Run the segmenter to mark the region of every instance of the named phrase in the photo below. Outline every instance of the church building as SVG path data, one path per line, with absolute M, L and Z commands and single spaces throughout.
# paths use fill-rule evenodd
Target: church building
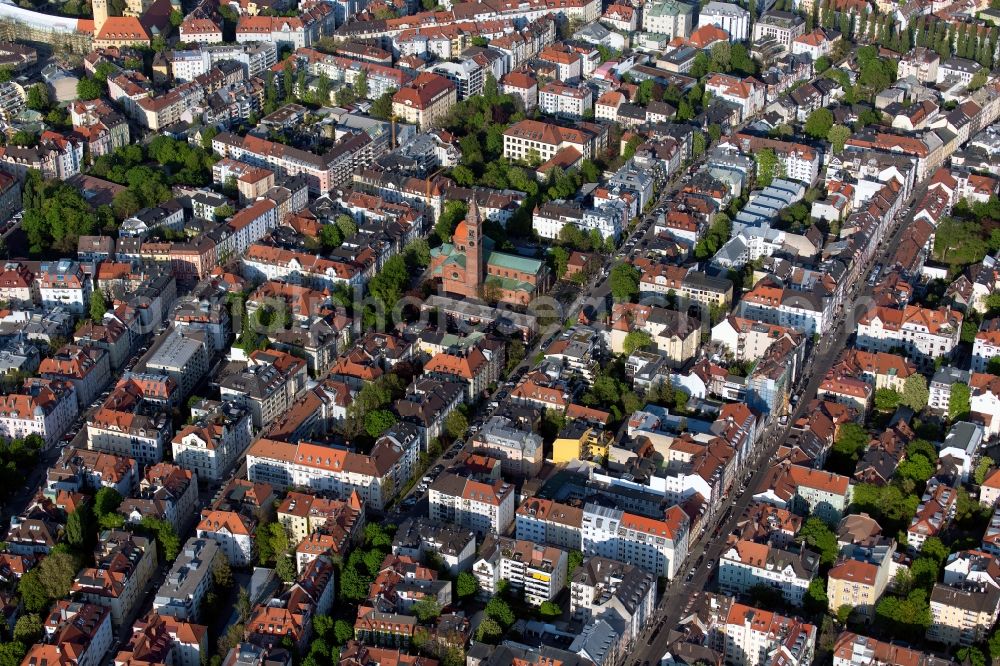
M 495 251 L 493 241 L 482 234 L 482 218 L 474 196 L 465 220 L 459 223 L 452 237 L 452 242 L 431 250 L 431 268 L 433 277 L 441 279 L 443 291 L 449 295 L 517 305 L 526 305 L 549 286 L 550 274 L 547 267 L 543 261 Z

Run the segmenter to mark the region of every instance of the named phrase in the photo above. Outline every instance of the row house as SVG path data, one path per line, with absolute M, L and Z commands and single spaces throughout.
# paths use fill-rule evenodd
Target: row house
M 352 287 L 362 284 L 363 274 L 359 266 L 355 264 L 321 258 L 320 256 L 286 250 L 259 243 L 253 243 L 241 258 L 243 276 L 251 281 L 272 280 L 281 280 L 294 284 L 303 284 L 315 289 L 333 288 L 340 284 Z
M 628 562 L 654 574 L 672 579 L 679 573 L 688 551 L 690 518 L 677 506 L 672 506 L 665 513 L 664 518 L 658 520 L 588 503 L 583 510 L 581 549 L 585 556 L 599 556 L 623 562 Z
M 380 438 L 370 454 L 366 455 L 303 442 L 296 444 L 262 438 L 253 443 L 247 452 L 248 477 L 253 481 L 267 482 L 279 490 L 294 486 L 335 493 L 345 498 L 353 491 L 358 493 L 366 505 L 381 511 L 395 495 L 411 478 L 419 446 L 419 439 L 414 429 L 413 438 L 394 437 L 391 430 Z
M 801 144 L 781 140 L 758 137 L 738 132 L 732 139 L 740 150 L 748 154 L 753 154 L 765 149 L 773 150 L 782 167 L 786 178 L 803 182 L 810 186 L 817 181 L 821 159 L 820 154 L 814 148 Z
M 431 519 L 438 522 L 451 523 L 470 529 L 481 535 L 490 533 L 503 534 L 514 519 L 515 505 L 515 495 L 513 486 L 495 478 L 489 482 L 468 478 L 446 471 L 436 479 L 428 491 L 429 513 Z
M 819 574 L 819 555 L 803 547 L 795 552 L 748 541 L 737 541 L 720 556 L 718 577 L 721 591 L 728 594 L 745 594 L 758 585 L 780 592 L 785 602 L 794 606 L 801 606 L 810 583 Z
M 576 550 L 580 548 L 583 512 L 581 508 L 541 498 L 528 498 L 517 508 L 515 518 L 515 531 L 517 539 L 555 546 L 564 550 Z
M 834 473 L 817 470 L 783 461 L 773 466 L 769 471 L 764 486 L 765 490 L 754 495 L 754 499 L 796 512 L 806 511 L 810 514 L 819 516 L 830 522 L 839 521 L 850 502 L 851 493 L 850 478 Z
M 307 379 L 306 362 L 287 353 L 275 350 L 255 350 L 249 356 L 246 362 L 233 365 L 219 381 L 220 393 L 222 401 L 231 401 L 247 410 L 252 416 L 253 427 L 258 430 L 273 422 L 289 408 L 297 395 L 304 387 Z
M 157 568 L 156 544 L 151 539 L 122 530 L 110 530 L 100 533 L 94 555 L 94 566 L 81 568 L 73 581 L 71 592 L 84 601 L 110 610 L 112 625 L 118 629 L 130 622 L 144 600 L 147 586 Z
M 53 355 L 42 360 L 38 370 L 41 377 L 52 380 L 63 380 L 73 385 L 79 405 L 81 409 L 90 404 L 107 386 L 111 377 L 109 354 L 99 347 L 83 347 L 75 345 L 65 345 Z
M 479 551 L 479 557 L 472 568 L 482 592 L 492 595 L 497 593 L 500 581 L 505 581 L 514 589 L 522 591 L 526 600 L 530 605 L 537 606 L 546 601 L 552 601 L 567 584 L 567 552 L 557 548 L 490 534 L 486 538 Z
M 68 655 L 73 655 L 72 662 L 76 666 L 97 666 L 102 663 L 105 654 L 112 644 L 113 632 L 110 610 L 103 606 L 85 602 L 61 599 L 56 602 L 45 617 L 43 628 L 45 642 L 36 643 L 28 649 L 22 663 L 27 665 L 60 664 L 69 662 Z
M 811 663 L 815 654 L 818 630 L 815 626 L 793 618 L 741 604 L 732 599 L 724 600 L 713 598 L 713 609 L 716 620 L 710 634 L 709 644 L 725 657 L 725 661 L 736 666 L 765 666 L 769 664 L 783 664 L 787 666 L 806 666 Z
M 168 663 L 177 666 L 199 666 L 200 656 L 208 650 L 208 627 L 178 620 L 169 616 L 162 616 L 154 611 L 133 624 L 131 635 L 114 658 L 114 666 L 121 666 L 138 661 L 150 663 Z
M 22 179 L 29 169 L 40 171 L 43 178 L 65 180 L 81 172 L 83 161 L 84 143 L 74 136 L 67 137 L 53 131 L 47 130 L 42 133 L 36 147 L 6 146 L 0 148 L 0 168 Z
M 933 310 L 913 305 L 907 305 L 900 309 L 875 306 L 868 310 L 860 319 L 857 326 L 857 346 L 864 350 L 889 352 L 897 348 L 903 349 L 907 356 L 925 368 L 933 364 L 935 359 L 949 357 L 959 342 L 963 318 L 960 312 L 948 309 Z
M 136 491 L 125 498 L 117 511 L 130 524 L 139 524 L 144 517 L 149 516 L 163 520 L 168 523 L 179 533 L 184 533 L 197 515 L 198 489 L 197 476 L 191 471 L 182 469 L 176 465 L 161 462 L 148 467 Z
M 62 380 L 50 380 L 38 378 L 29 378 L 18 392 L 0 397 L 0 435 L 9 440 L 23 439 L 31 435 L 36 435 L 42 438 L 46 449 L 54 446 L 69 429 L 78 413 L 78 405 L 73 385 Z

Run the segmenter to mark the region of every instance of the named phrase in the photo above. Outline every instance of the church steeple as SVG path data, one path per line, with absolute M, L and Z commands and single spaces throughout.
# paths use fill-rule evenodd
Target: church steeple
M 468 208 L 468 212 L 465 220 L 467 232 L 466 255 L 466 284 L 472 294 L 477 294 L 483 278 L 482 235 L 482 221 L 475 194 L 473 194 Z

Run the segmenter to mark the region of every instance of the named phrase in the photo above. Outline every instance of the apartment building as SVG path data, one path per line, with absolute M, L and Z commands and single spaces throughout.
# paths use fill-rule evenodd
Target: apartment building
M 191 537 L 185 543 L 162 584 L 154 596 L 153 609 L 159 614 L 182 620 L 197 621 L 200 617 L 202 602 L 212 587 L 213 581 L 212 573 L 216 558 L 223 557 L 220 547 L 216 542 L 210 539 Z
M 593 94 L 587 86 L 578 86 L 566 85 L 560 82 L 553 81 L 544 85 L 538 92 L 538 107 L 544 113 L 574 119 L 581 119 L 589 112 L 593 110 Z
M 595 556 L 587 558 L 575 571 L 569 583 L 570 591 L 570 612 L 573 620 L 584 626 L 600 618 L 617 617 L 626 628 L 624 632 L 626 645 L 630 645 L 640 634 L 652 617 L 655 609 L 656 575 L 632 564 L 620 562 L 606 558 Z
M 111 613 L 106 607 L 84 602 L 61 599 L 56 601 L 43 620 L 44 641 L 31 646 L 21 663 L 27 666 L 40 666 L 44 664 L 61 664 L 69 662 L 68 655 L 74 655 L 71 662 L 75 666 L 98 666 L 104 663 L 104 655 L 111 646 L 114 635 L 111 620 Z
M 121 380 L 101 406 L 87 421 L 88 441 L 87 448 L 135 459 L 139 464 L 150 465 L 162 460 L 164 450 L 171 438 L 171 427 L 168 412 L 176 403 L 177 384 L 169 377 L 137 373 Z
M 207 342 L 207 336 L 204 332 L 196 330 L 185 331 L 173 328 L 158 339 L 158 344 L 145 361 L 146 370 L 155 373 L 159 373 L 173 380 L 177 386 L 181 399 L 191 395 L 197 385 L 208 372 L 211 355 Z
M 428 491 L 429 513 L 431 520 L 438 522 L 449 522 L 472 530 L 481 535 L 490 533 L 503 534 L 514 519 L 515 509 L 515 495 L 513 486 L 498 479 L 487 481 L 481 481 L 461 476 L 447 471 L 439 475 Z
M 59 458 L 46 472 L 45 495 L 54 499 L 62 492 L 77 493 L 83 491 L 96 491 L 106 487 L 114 490 L 124 497 L 130 496 L 137 486 L 139 478 L 138 467 L 135 460 L 109 454 L 66 446 Z
M 581 546 L 583 514 L 583 509 L 546 499 L 534 497 L 526 499 L 517 509 L 515 520 L 516 538 L 542 544 L 547 544 L 566 550 L 579 550 Z
M 305 442 L 291 443 L 264 438 L 256 440 L 247 451 L 248 476 L 251 481 L 268 483 L 277 489 L 285 489 L 291 486 L 332 493 L 344 498 L 356 491 L 366 505 L 380 511 L 410 479 L 419 453 L 419 434 L 411 427 L 411 438 L 400 435 L 407 429 L 398 424 L 378 440 L 370 454 L 366 455 Z
M 566 584 L 568 556 L 566 552 L 557 548 L 496 535 L 489 533 L 479 549 L 479 556 L 472 569 L 482 591 L 491 596 L 498 593 L 500 581 L 505 581 L 512 589 L 521 590 L 527 603 L 537 606 L 556 597 Z
M 973 372 L 986 372 L 992 360 L 1000 357 L 1000 318 L 984 320 L 974 340 L 971 362 L 971 368 Z
M 806 592 L 812 580 L 818 575 L 820 559 L 818 554 L 802 547 L 797 553 L 750 541 L 740 540 L 720 556 L 718 576 L 720 588 L 726 594 L 744 594 L 754 587 L 761 585 L 779 591 L 787 604 L 801 607 Z
M 956 489 L 944 483 L 932 479 L 927 486 L 916 511 L 907 530 L 907 544 L 911 552 L 918 553 L 928 538 L 939 536 L 957 513 L 957 501 L 958 497 Z
M 301 492 L 290 491 L 277 509 L 277 520 L 286 528 L 293 543 L 299 542 L 311 535 L 320 531 L 337 537 L 345 545 L 359 538 L 364 529 L 365 519 L 362 500 L 356 492 L 352 492 L 346 500 L 332 499 Z
M 787 666 L 808 666 L 813 660 L 818 632 L 815 626 L 796 619 L 733 602 L 721 611 L 713 643 L 715 648 L 724 655 L 726 663 L 736 666 L 764 666 L 775 663 Z
M 753 42 L 758 43 L 768 41 L 772 41 L 781 48 L 783 53 L 789 51 L 793 41 L 805 33 L 805 21 L 799 15 L 788 12 L 771 10 L 764 12 L 758 19 L 753 28 Z
M 794 511 L 804 511 L 820 517 L 832 523 L 839 521 L 850 502 L 851 489 L 849 477 L 798 465 L 783 461 L 770 469 L 761 487 L 767 489 L 754 495 L 755 500 L 771 504 Z
M 833 650 L 833 666 L 878 666 L 882 664 L 910 664 L 914 666 L 948 666 L 952 660 L 924 653 L 896 643 L 882 641 L 843 630 L 837 638 Z
M 221 399 L 242 406 L 250 412 L 253 428 L 260 429 L 274 422 L 289 409 L 299 391 L 303 389 L 308 378 L 306 362 L 290 354 L 275 350 L 256 350 L 249 355 L 247 362 L 232 362 L 219 381 Z
M 737 133 L 731 139 L 737 147 L 747 154 L 753 154 L 765 149 L 772 150 L 780 163 L 784 172 L 784 178 L 805 183 L 810 186 L 817 181 L 821 162 L 819 153 L 812 147 L 797 143 L 755 136 L 741 133 Z
M 705 89 L 714 96 L 734 104 L 740 109 L 740 119 L 744 120 L 760 112 L 764 107 L 766 95 L 766 90 L 764 85 L 758 83 L 751 79 L 742 79 L 734 76 L 723 74 L 713 74 L 706 83 Z
M 151 465 L 140 482 L 138 490 L 124 500 L 117 511 L 129 523 L 138 523 L 147 515 L 166 521 L 179 533 L 183 533 L 197 516 L 198 485 L 196 476 L 191 472 L 169 463 L 162 462 Z
M 117 628 L 128 625 L 140 609 L 146 593 L 146 587 L 156 569 L 157 563 L 156 544 L 150 539 L 122 530 L 111 530 L 100 533 L 94 555 L 95 563 L 93 567 L 85 567 L 77 574 L 70 591 L 84 601 L 110 609 L 112 625 Z
M 532 217 L 533 228 L 538 235 L 544 238 L 557 239 L 564 227 L 568 224 L 573 225 L 589 236 L 595 230 L 605 239 L 618 239 L 625 223 L 624 207 L 606 205 L 598 208 L 586 208 L 578 203 L 558 199 L 544 203 L 534 210 Z
M 8 440 L 22 439 L 30 435 L 37 435 L 44 440 L 46 448 L 53 447 L 70 427 L 78 412 L 78 406 L 74 388 L 70 383 L 60 380 L 51 380 L 36 378 L 26 380 L 20 391 L 0 397 L 0 435 Z
M 51 307 L 61 306 L 75 315 L 84 315 L 89 308 L 92 285 L 90 277 L 84 273 L 82 266 L 77 262 L 66 259 L 62 259 L 56 262 L 43 262 L 36 277 L 42 306 Z
M 458 101 L 457 86 L 446 77 L 429 72 L 422 72 L 412 81 L 398 90 L 393 96 L 392 102 L 393 112 L 396 116 L 405 122 L 417 125 L 422 131 L 439 126 L 444 117 Z
M 262 76 L 265 71 L 277 63 L 277 45 L 273 42 L 263 42 L 248 44 L 206 46 L 204 40 L 187 40 L 182 38 L 184 42 L 198 41 L 202 44 L 198 49 L 175 50 L 170 53 L 170 61 L 171 73 L 175 81 L 184 82 L 191 81 L 208 72 L 219 63 L 226 60 L 237 62 L 243 67 L 246 78 Z M 184 29 L 183 24 L 181 28 L 182 34 Z M 222 41 L 220 32 L 219 43 Z
M 502 474 L 523 478 L 534 478 L 541 470 L 544 461 L 543 454 L 543 442 L 541 436 L 531 431 L 525 431 L 508 418 L 503 416 L 492 416 L 471 439 L 473 450 L 482 452 L 489 456 L 501 460 Z
M 992 585 L 970 585 L 955 587 L 937 583 L 932 590 L 930 598 L 931 623 L 926 632 L 927 639 L 949 646 L 966 646 L 981 642 L 987 638 L 1000 613 L 1000 589 Z
M 172 440 L 173 459 L 178 466 L 196 473 L 201 480 L 220 481 L 227 475 L 238 455 L 248 447 L 252 439 L 251 413 L 247 409 L 234 402 L 223 402 L 210 412 L 196 418 L 195 423 L 183 427 Z
M 687 553 L 689 537 L 690 521 L 687 515 L 676 505 L 667 510 L 663 519 L 658 520 L 587 502 L 583 510 L 581 549 L 586 556 L 599 556 L 634 564 L 656 575 L 673 579 L 679 572 Z
M 431 553 L 438 557 L 452 575 L 457 575 L 460 571 L 470 571 L 476 559 L 476 533 L 468 529 L 437 523 L 425 517 L 407 519 L 399 525 L 393 540 L 392 554 L 407 556 L 420 561 Z
M 749 39 L 750 33 L 750 11 L 735 4 L 713 0 L 700 9 L 698 22 L 698 26 L 715 25 L 724 30 L 728 33 L 730 41 L 745 41 Z
M 83 347 L 75 345 L 65 345 L 53 355 L 42 360 L 37 371 L 44 378 L 54 380 L 63 380 L 73 385 L 79 405 L 82 408 L 90 404 L 99 393 L 105 389 L 111 377 L 110 372 L 109 354 L 103 349 L 96 347 Z
M 597 136 L 589 130 L 589 124 L 579 123 L 572 128 L 562 127 L 554 124 L 533 120 L 523 120 L 509 127 L 504 134 L 504 157 L 513 160 L 547 162 L 565 149 L 567 155 L 575 155 L 575 159 L 591 159 L 599 148 Z
M 907 305 L 900 309 L 876 306 L 869 309 L 858 321 L 856 345 L 863 350 L 888 352 L 894 349 L 901 348 L 909 358 L 925 369 L 932 366 L 936 358 L 948 358 L 959 342 L 963 319 L 962 312 L 944 308 L 934 310 L 914 305 Z
M 647 305 L 626 303 L 618 303 L 613 306 L 611 317 L 610 347 L 613 352 L 622 353 L 624 349 L 624 341 L 631 331 L 642 330 L 649 334 L 658 351 L 664 356 L 671 367 L 679 368 L 694 357 L 700 344 L 701 321 L 679 311 Z
M 644 31 L 666 36 L 668 41 L 677 37 L 686 38 L 690 35 L 693 25 L 694 6 L 677 0 L 658 0 L 645 6 L 642 13 L 642 27 Z

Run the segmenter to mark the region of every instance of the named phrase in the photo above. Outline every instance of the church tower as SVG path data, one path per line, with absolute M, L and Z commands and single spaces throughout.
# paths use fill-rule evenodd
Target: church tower
M 468 293 L 472 295 L 478 295 L 479 289 L 483 279 L 482 232 L 482 222 L 475 196 L 472 196 L 465 221 L 467 229 L 466 258 L 466 269 L 465 274 Z
M 94 23 L 94 32 L 95 38 L 100 32 L 108 17 L 108 0 L 92 0 L 92 11 Z

